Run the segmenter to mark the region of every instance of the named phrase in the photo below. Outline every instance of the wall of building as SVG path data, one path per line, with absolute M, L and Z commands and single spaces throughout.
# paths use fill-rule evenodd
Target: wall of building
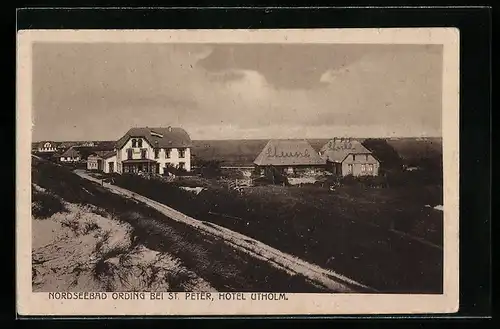
M 104 159 L 103 164 L 104 167 L 103 170 L 105 173 L 111 173 L 110 169 L 109 171 L 110 165 L 108 164 L 113 163 L 112 166 L 113 172 L 117 172 L 117 166 L 118 168 L 117 161 L 117 157 L 115 156 L 113 156 L 106 159 Z
M 169 157 L 167 157 L 167 153 L 166 149 L 161 149 L 159 153 L 159 159 L 154 159 L 160 163 L 160 174 L 163 174 L 163 168 L 168 164 L 178 167 L 181 162 L 184 163 L 184 167 L 187 171 L 191 171 L 191 152 L 190 148 L 185 148 L 183 159 L 179 155 L 179 149 L 173 147 L 170 151 Z
M 75 157 L 60 157 L 60 161 L 63 162 L 77 162 L 81 160 L 79 156 Z
M 87 160 L 87 169 L 90 170 L 99 170 L 98 162 L 98 158 L 96 157 L 89 157 Z
M 370 154 L 358 154 L 354 155 L 349 155 L 342 163 L 342 175 L 345 176 L 351 174 L 354 176 L 366 176 L 368 175 L 373 176 L 377 176 L 379 171 L 379 162 Z
M 313 166 L 309 165 L 303 166 L 305 165 L 299 165 L 287 166 L 274 166 L 274 168 L 280 171 L 284 174 L 289 175 L 307 176 L 308 175 L 316 175 L 322 172 L 326 169 L 326 165 L 317 165 Z M 254 165 L 254 172 L 263 175 L 267 166 L 262 166 Z

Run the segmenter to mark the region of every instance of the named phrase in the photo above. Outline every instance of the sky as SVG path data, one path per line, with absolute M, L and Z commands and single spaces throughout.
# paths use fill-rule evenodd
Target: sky
M 402 137 L 441 136 L 442 47 L 438 45 L 285 44 L 220 44 L 36 43 L 33 47 L 33 140 L 118 140 L 131 127 L 157 127 L 178 126 L 186 129 L 192 139 L 243 139 L 362 137 Z

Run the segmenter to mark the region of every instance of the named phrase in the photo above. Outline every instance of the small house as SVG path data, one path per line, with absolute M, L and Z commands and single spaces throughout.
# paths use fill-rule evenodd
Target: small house
M 96 151 L 88 156 L 87 161 L 87 170 L 106 172 L 114 172 L 114 166 L 113 159 L 116 159 L 116 151 Z M 112 163 L 112 165 L 109 164 Z
M 64 163 L 71 163 L 78 162 L 82 159 L 81 155 L 79 151 L 73 147 L 70 147 L 70 148 L 60 155 L 59 160 Z
M 334 138 L 324 145 L 319 152 L 321 157 L 326 161 L 327 169 L 337 176 L 346 176 L 350 175 L 355 176 L 377 176 L 378 174 L 380 165 L 378 160 L 373 156 L 372 152 L 362 145 L 359 141 L 347 138 Z

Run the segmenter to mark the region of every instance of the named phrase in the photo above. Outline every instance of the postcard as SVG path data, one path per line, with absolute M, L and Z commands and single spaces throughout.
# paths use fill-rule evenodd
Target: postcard
M 458 311 L 459 243 L 459 30 L 451 28 L 389 28 L 377 29 L 169 30 L 19 30 L 17 37 L 17 219 L 17 307 L 19 315 L 103 316 L 124 315 L 177 315 L 181 316 L 322 315 L 452 313 Z

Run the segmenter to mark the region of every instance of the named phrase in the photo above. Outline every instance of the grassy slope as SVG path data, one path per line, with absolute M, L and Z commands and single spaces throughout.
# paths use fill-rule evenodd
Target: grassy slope
M 66 169 L 47 162 L 34 160 L 32 167 L 32 181 L 38 185 L 61 197 L 66 201 L 82 205 L 88 204 L 105 209 L 115 218 L 130 225 L 133 229 L 132 235 L 134 240 L 139 242 L 150 249 L 168 253 L 181 260 L 184 265 L 209 282 L 217 291 L 273 291 L 296 292 L 320 292 L 321 290 L 306 282 L 302 276 L 291 276 L 272 267 L 267 263 L 253 258 L 243 253 L 238 252 L 219 241 L 203 236 L 197 231 L 183 224 L 169 220 L 156 211 L 146 206 L 110 193 L 98 185 L 83 179 Z
M 419 227 L 425 229 L 421 233 L 424 237 L 431 238 L 438 244 L 442 243 L 442 213 L 423 206 L 428 202 L 439 203 L 440 187 L 430 187 L 412 190 L 407 188 L 381 189 L 364 189 L 360 187 L 344 187 L 333 193 L 314 187 L 290 188 L 266 186 L 248 189 L 243 197 L 232 191 L 219 187 L 215 187 L 196 196 L 181 190 L 172 184 L 130 176 L 122 176 L 116 184 L 164 203 L 198 219 L 213 222 L 250 236 L 274 247 L 327 267 L 380 290 L 391 292 L 441 292 L 442 253 L 439 249 L 433 248 L 389 231 L 392 220 L 397 229 L 409 230 L 415 234 Z M 228 215 L 236 218 L 208 214 L 210 212 Z
M 32 249 L 33 268 L 32 272 L 33 290 L 45 292 L 50 291 L 181 291 L 187 290 L 213 291 L 212 287 L 193 272 L 185 268 L 179 260 L 168 254 L 154 251 L 136 243 L 131 234 L 133 230 L 130 225 L 112 219 L 100 208 L 72 204 L 63 201 L 66 211 L 54 213 L 49 217 L 42 218 L 35 216 L 32 225 L 33 230 Z

